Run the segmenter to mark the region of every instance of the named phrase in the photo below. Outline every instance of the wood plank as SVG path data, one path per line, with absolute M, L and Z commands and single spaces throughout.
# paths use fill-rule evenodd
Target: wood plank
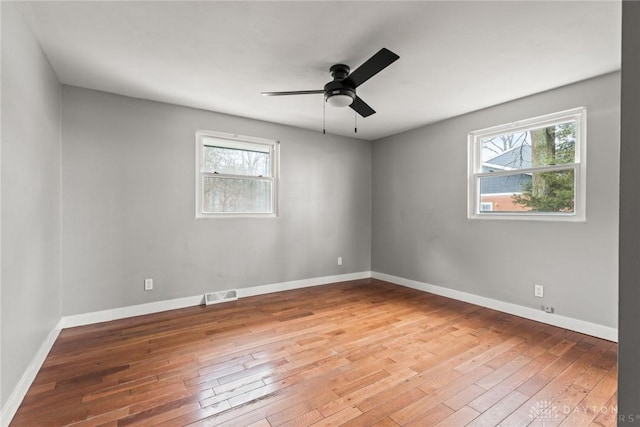
M 455 412 L 438 423 L 435 427 L 456 427 L 465 426 L 481 414 L 468 406 L 464 406 Z
M 516 391 L 514 391 L 506 395 L 506 396 L 494 405 L 489 408 L 467 425 L 467 427 L 493 427 L 497 426 L 506 418 L 528 400 L 528 396 Z M 523 418 L 519 420 L 526 425 L 533 420 L 529 418 Z

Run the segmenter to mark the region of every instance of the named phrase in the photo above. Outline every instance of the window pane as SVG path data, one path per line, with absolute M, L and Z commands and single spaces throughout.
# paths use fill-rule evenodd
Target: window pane
M 480 177 L 480 205 L 491 206 L 491 210 L 480 210 L 484 213 L 525 213 L 530 212 L 553 213 L 574 213 L 575 191 L 574 169 L 545 172 L 538 172 L 531 174 L 519 174 L 503 176 L 490 176 Z
M 213 173 L 254 176 L 262 176 L 266 177 L 270 176 L 270 153 L 268 152 L 204 145 L 203 148 L 203 172 L 209 172 Z
M 207 176 L 203 178 L 203 213 L 221 213 L 225 212 L 236 213 L 272 213 L 271 197 L 272 187 L 269 180 L 223 178 Z
M 574 120 L 562 124 L 511 133 L 506 133 L 499 135 L 480 139 L 482 154 L 482 172 L 520 169 L 543 166 L 575 163 L 575 145 L 576 137 Z

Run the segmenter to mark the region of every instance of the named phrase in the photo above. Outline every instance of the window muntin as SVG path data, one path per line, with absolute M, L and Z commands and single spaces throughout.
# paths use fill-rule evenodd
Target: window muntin
M 468 218 L 535 219 L 585 221 L 585 189 L 586 111 L 583 107 L 576 109 L 469 133 L 469 165 Z M 485 208 L 490 202 L 492 210 Z
M 278 146 L 277 141 L 200 130 L 197 134 L 197 206 L 196 217 L 244 216 L 276 216 Z

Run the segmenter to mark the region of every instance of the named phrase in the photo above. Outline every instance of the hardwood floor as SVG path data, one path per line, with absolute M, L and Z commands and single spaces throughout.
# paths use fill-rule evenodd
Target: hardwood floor
M 208 307 L 202 306 L 63 330 L 13 420 L 12 426 L 41 426 L 218 425 L 267 427 L 272 426 L 514 426 L 562 426 L 616 425 L 616 347 L 614 343 L 468 304 L 370 279 L 252 297 Z

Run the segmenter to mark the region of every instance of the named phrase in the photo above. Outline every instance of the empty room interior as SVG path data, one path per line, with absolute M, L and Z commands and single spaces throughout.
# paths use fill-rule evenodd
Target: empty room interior
M 640 3 L 615 1 L 330 2 L 52 1 L 1 1 L 0 400 L 2 426 L 228 425 L 233 426 L 610 426 L 640 423 L 639 245 L 640 176 L 634 160 L 640 158 Z

